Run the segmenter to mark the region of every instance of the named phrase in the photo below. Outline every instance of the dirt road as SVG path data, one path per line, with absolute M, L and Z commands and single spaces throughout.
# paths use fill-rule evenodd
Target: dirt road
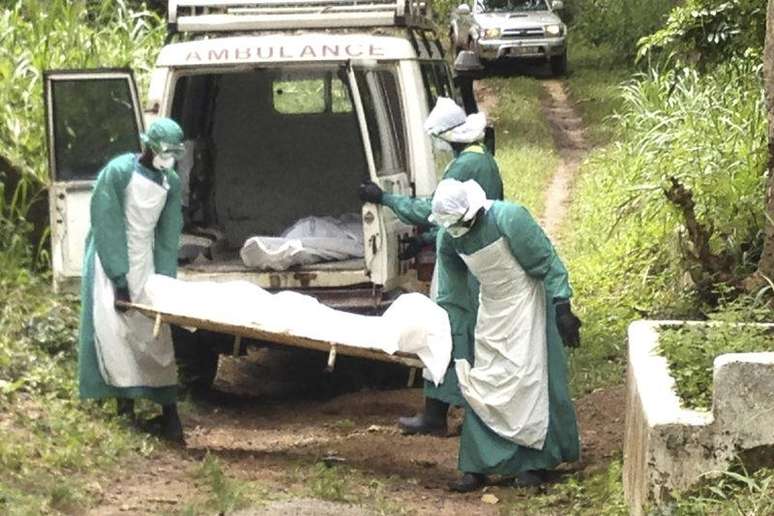
M 184 407 L 183 416 L 188 444 L 185 449 L 159 448 L 150 459 L 137 459 L 92 488 L 102 500 L 91 514 L 150 514 L 179 512 L 215 495 L 213 486 L 201 479 L 202 460 L 208 455 L 217 458 L 225 476 L 248 486 L 264 503 L 238 512 L 242 514 L 358 514 L 399 513 L 443 515 L 498 514 L 500 507 L 482 502 L 482 494 L 452 495 L 445 490 L 446 483 L 457 477 L 457 439 L 400 435 L 395 425 L 397 417 L 418 412 L 423 398 L 419 388 L 374 388 L 381 375 L 373 367 L 366 378 L 351 378 L 344 367 L 330 375 L 322 374 L 326 358 L 321 354 L 259 350 L 242 359 L 222 358 L 216 382 L 217 395 L 210 402 Z M 562 163 L 547 194 L 545 225 L 554 235 L 563 216 L 573 178 L 585 147 L 582 137 L 582 123 L 572 109 L 560 81 L 545 81 L 546 95 L 545 113 L 551 123 Z M 590 470 L 604 467 L 621 448 L 624 400 L 621 387 L 593 393 L 577 401 L 583 444 L 583 461 L 572 468 Z M 497 99 L 485 91 L 483 101 L 491 110 Z M 489 487 L 487 493 L 496 495 L 509 487 Z M 452 414 L 452 428 L 459 426 L 461 413 Z

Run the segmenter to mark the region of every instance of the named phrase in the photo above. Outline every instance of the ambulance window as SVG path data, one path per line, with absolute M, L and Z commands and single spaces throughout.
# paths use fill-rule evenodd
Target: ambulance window
M 283 114 L 312 114 L 333 113 L 350 113 L 353 109 L 347 88 L 333 72 L 324 70 L 318 70 L 311 72 L 282 72 L 272 83 L 273 106 L 276 111 Z
M 362 70 L 356 70 L 357 83 L 363 106 L 377 175 L 384 176 L 407 171 L 406 138 L 398 79 L 393 70 L 385 68 L 379 69 L 370 68 Z
M 296 79 L 275 81 L 273 87 L 274 109 L 280 113 L 287 114 L 298 114 L 321 113 L 325 112 L 324 79 Z
M 429 110 L 433 108 L 439 96 L 454 98 L 451 83 L 445 63 L 424 63 L 420 65 L 420 68 L 426 92 Z
M 124 78 L 91 80 L 87 79 L 55 81 L 52 86 L 52 103 L 54 124 L 53 133 L 56 162 L 56 179 L 62 181 L 92 179 L 109 160 L 123 153 L 140 151 L 138 135 L 140 131 L 138 126 L 128 81 Z

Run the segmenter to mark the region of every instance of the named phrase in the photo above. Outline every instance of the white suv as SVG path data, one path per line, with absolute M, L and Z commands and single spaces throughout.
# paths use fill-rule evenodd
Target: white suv
M 563 9 L 563 2 L 556 0 L 473 0 L 473 9 L 465 2 L 452 12 L 449 33 L 452 49 L 457 51 L 467 49 L 475 52 L 484 64 L 507 59 L 542 60 L 548 62 L 554 75 L 564 75 L 567 69 L 567 28 L 555 12 Z

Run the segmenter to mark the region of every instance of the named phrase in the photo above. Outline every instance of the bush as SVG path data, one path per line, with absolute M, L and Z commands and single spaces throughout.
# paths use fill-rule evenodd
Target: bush
M 615 48 L 619 59 L 625 61 L 635 56 L 638 42 L 641 38 L 654 32 L 661 27 L 675 3 L 675 0 L 566 0 L 565 19 L 582 38 L 596 46 L 608 46 Z
M 668 61 L 674 60 L 680 63 L 692 63 L 703 69 L 723 62 L 731 58 L 751 53 L 753 58 L 761 55 L 764 42 L 766 18 L 766 0 L 688 0 L 685 4 L 675 7 L 664 27 L 639 41 L 638 58 L 657 56 Z
M 598 386 L 622 371 L 625 328 L 631 320 L 645 317 L 698 318 L 708 309 L 698 295 L 697 281 L 706 281 L 708 291 L 719 287 L 697 267 L 681 214 L 663 195 L 671 177 L 677 177 L 694 192 L 695 211 L 700 222 L 712 229 L 710 244 L 713 253 L 725 253 L 733 257 L 734 271 L 741 276 L 755 267 L 763 218 L 763 194 L 766 157 L 766 122 L 759 66 L 736 60 L 707 77 L 689 69 L 640 76 L 623 85 L 620 113 L 607 121 L 617 127 L 618 142 L 593 153 L 582 167 L 567 225 L 572 230 L 563 246 L 582 319 L 584 346 L 573 360 L 573 381 L 580 386 Z

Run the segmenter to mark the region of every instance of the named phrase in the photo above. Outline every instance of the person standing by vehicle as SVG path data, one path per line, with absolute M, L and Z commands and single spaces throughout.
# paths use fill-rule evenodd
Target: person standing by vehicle
M 544 480 L 544 472 L 563 462 L 578 460 L 580 447 L 575 410 L 568 390 L 566 358 L 562 345 L 577 347 L 580 342 L 580 321 L 571 311 L 570 298 L 572 294 L 567 272 L 548 238 L 526 209 L 517 203 L 488 201 L 484 192 L 475 181 L 444 180 L 439 184 L 432 201 L 432 221 L 440 226 L 437 267 L 447 279 L 446 285 L 465 285 L 470 272 L 480 281 L 480 297 L 475 329 L 474 360 L 456 359 L 455 366 L 466 407 L 459 452 L 459 468 L 464 473 L 460 480 L 450 485 L 451 491 L 472 492 L 485 484 L 487 474 L 514 476 L 516 486 L 536 486 Z
M 433 144 L 442 148 L 451 148 L 455 157 L 446 167 L 443 177 L 461 180 L 475 180 L 490 199 L 503 199 L 503 184 L 496 161 L 483 144 L 486 126 L 486 116 L 482 113 L 467 115 L 452 99 L 440 96 L 425 123 L 425 131 L 433 137 Z M 434 278 L 439 294 L 435 301 L 448 312 L 452 330 L 453 344 L 452 357 L 472 359 L 472 349 L 471 344 L 478 297 L 478 284 L 472 275 L 466 284 L 446 285 L 445 275 L 439 274 Z M 457 384 L 457 375 L 451 363 L 442 384 L 436 386 L 427 380 L 424 385 L 425 403 L 424 412 L 412 417 L 399 418 L 399 427 L 406 434 L 447 435 L 447 414 L 450 405 L 462 406 L 463 400 Z M 431 199 L 409 197 L 385 192 L 374 182 L 368 181 L 360 186 L 359 194 L 362 201 L 389 206 L 402 222 L 426 229 L 430 226 L 428 219 L 431 213 Z M 432 242 L 437 236 L 436 230 L 431 230 L 425 241 Z
M 141 155 L 126 154 L 114 158 L 99 172 L 93 192 L 90 207 L 91 227 L 86 241 L 81 292 L 82 304 L 79 343 L 79 391 L 82 399 L 117 398 L 118 413 L 134 420 L 134 399 L 145 398 L 161 405 L 162 415 L 150 421 L 147 429 L 172 442 L 184 443 L 183 431 L 177 410 L 177 373 L 170 329 L 166 324 L 154 337 L 154 321 L 134 311 L 127 311 L 116 302 L 143 302 L 145 282 L 153 273 L 176 277 L 178 246 L 182 228 L 181 185 L 173 166 L 183 152 L 181 127 L 171 119 L 163 118 L 155 121 L 141 137 L 144 148 Z

